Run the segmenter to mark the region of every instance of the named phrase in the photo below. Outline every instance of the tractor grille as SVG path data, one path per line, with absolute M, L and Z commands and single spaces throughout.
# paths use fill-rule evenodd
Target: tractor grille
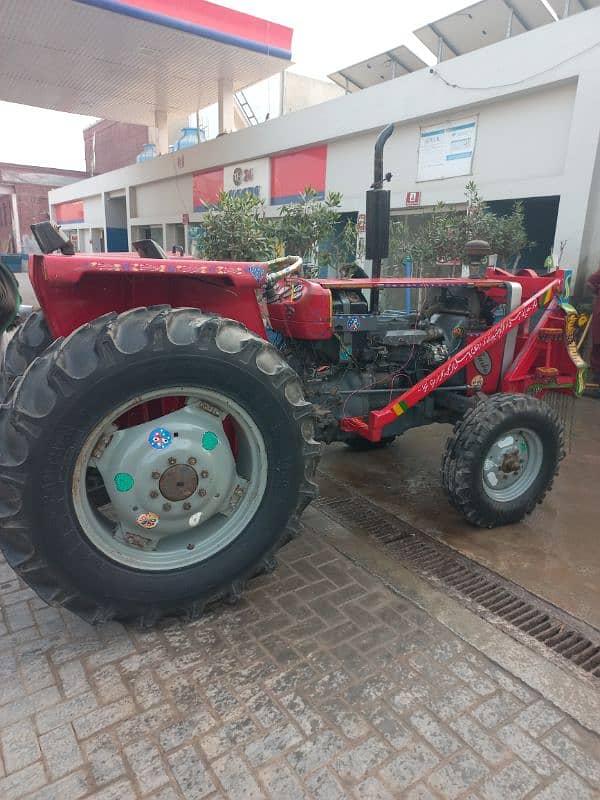
M 438 587 L 442 587 L 464 605 L 482 617 L 492 620 L 519 641 L 535 646 L 547 655 L 551 653 L 564 665 L 568 665 L 594 682 L 600 677 L 600 632 L 464 556 L 367 500 L 353 495 L 327 473 L 327 483 L 335 487 L 330 494 L 326 492 L 315 504 L 324 513 L 349 528 L 365 532 L 394 558 Z

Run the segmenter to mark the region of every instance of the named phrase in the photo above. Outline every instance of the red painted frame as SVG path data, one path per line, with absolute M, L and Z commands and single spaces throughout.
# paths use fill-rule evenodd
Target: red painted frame
M 533 391 L 540 396 L 547 388 L 569 390 L 575 385 L 577 370 L 562 340 L 554 343 L 542 342 L 538 334 L 544 326 L 564 329 L 565 315 L 555 299 L 563 290 L 564 274 L 560 271 L 542 278 L 527 269 L 517 275 L 489 268 L 485 278 L 433 279 L 365 279 L 309 281 L 293 276 L 289 280 L 300 292 L 289 292 L 285 299 L 265 305 L 261 295 L 269 265 L 262 263 L 209 262 L 192 259 L 174 260 L 141 259 L 133 254 L 72 255 L 30 256 L 30 277 L 52 333 L 56 337 L 68 335 L 78 327 L 110 311 L 120 312 L 140 306 L 164 304 L 174 307 L 194 307 L 240 321 L 266 340 L 266 323 L 288 336 L 303 339 L 327 339 L 334 334 L 331 313 L 331 289 L 471 287 L 484 292 L 501 303 L 507 299 L 509 284 L 519 283 L 522 290 L 522 304 L 475 338 L 442 365 L 382 408 L 371 412 L 367 418 L 347 417 L 340 421 L 341 428 L 373 441 L 380 441 L 384 428 L 474 361 L 477 356 L 503 341 L 511 330 L 517 329 L 516 356 L 497 386 L 485 386 L 485 391 Z M 544 358 L 559 370 L 551 388 L 536 385 L 536 368 L 544 363 Z M 527 323 L 539 308 L 548 308 L 531 335 L 527 328 Z

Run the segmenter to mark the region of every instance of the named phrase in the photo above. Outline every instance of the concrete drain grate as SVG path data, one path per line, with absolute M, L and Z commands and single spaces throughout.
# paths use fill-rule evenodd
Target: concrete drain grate
M 512 634 L 517 633 L 519 639 L 534 640 L 588 675 L 596 678 L 600 677 L 600 632 L 464 556 L 369 501 L 351 494 L 340 485 L 332 496 L 321 496 L 314 504 L 324 513 L 349 528 L 366 532 L 396 558 L 433 583 L 441 585 L 463 603 L 483 616 L 490 615 Z M 334 485 L 338 482 L 327 474 L 328 481 Z

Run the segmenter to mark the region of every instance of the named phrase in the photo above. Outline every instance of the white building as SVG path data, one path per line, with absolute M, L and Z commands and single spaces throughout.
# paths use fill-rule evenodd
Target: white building
M 203 203 L 212 203 L 218 189 L 251 189 L 264 198 L 270 213 L 277 213 L 277 205 L 299 194 L 308 182 L 319 191 L 341 191 L 344 212 L 363 212 L 366 191 L 372 180 L 373 145 L 378 131 L 391 121 L 397 127 L 385 150 L 385 169 L 393 173 L 391 184 L 393 213 L 415 213 L 407 206 L 418 201 L 422 212 L 440 202 L 463 203 L 465 183 L 472 177 L 486 201 L 497 202 L 524 198 L 534 225 L 541 231 L 539 258 L 552 248 L 556 258 L 562 250 L 561 265 L 577 269 L 579 288 L 585 276 L 600 267 L 600 8 L 595 8 L 409 73 L 367 88 L 186 149 L 54 190 L 49 197 L 56 219 L 77 235 L 81 250 L 93 250 L 102 231 L 106 242 L 111 227 L 126 231 L 129 242 L 149 234 L 168 247 L 175 243 L 186 244 L 194 226 L 201 225 Z

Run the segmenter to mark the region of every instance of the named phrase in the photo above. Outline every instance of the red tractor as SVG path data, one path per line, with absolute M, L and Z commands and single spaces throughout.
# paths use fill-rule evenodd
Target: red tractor
M 65 607 L 93 622 L 115 618 L 148 624 L 165 615 L 199 616 L 207 604 L 219 599 L 236 600 L 248 579 L 275 566 L 275 551 L 298 533 L 300 515 L 317 492 L 315 477 L 321 442 L 342 441 L 356 450 L 383 446 L 410 428 L 436 422 L 455 423 L 442 463 L 442 479 L 451 502 L 473 524 L 488 527 L 516 522 L 533 509 L 550 487 L 563 454 L 563 432 L 558 416 L 543 399 L 548 393 L 580 394 L 585 370 L 573 344 L 573 310 L 562 302 L 564 275 L 560 271 L 542 278 L 527 269 L 515 275 L 494 268 L 460 279 L 380 279 L 381 258 L 386 254 L 389 193 L 382 188 L 382 147 L 391 130 L 385 129 L 376 147 L 374 187 L 367 193 L 368 254 L 373 260 L 373 279 L 309 280 L 302 277 L 300 259 L 288 258 L 269 263 L 208 262 L 165 255 L 150 241 L 137 243 L 138 254 L 74 254 L 65 236 L 48 222 L 33 227 L 43 254 L 30 257 L 30 277 L 41 307 L 17 327 L 4 353 L 0 388 L 0 544 L 9 564 L 47 602 Z M 410 287 L 424 297 L 419 311 L 379 311 L 380 289 Z M 13 318 L 18 307 L 15 288 L 6 274 L 0 285 L 0 332 Z

